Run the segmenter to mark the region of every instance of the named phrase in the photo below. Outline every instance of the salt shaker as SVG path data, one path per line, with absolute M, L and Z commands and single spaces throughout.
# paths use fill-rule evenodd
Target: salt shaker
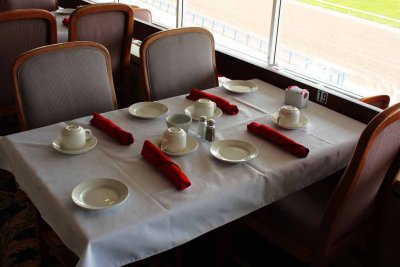
M 205 135 L 205 140 L 209 142 L 213 142 L 215 138 L 215 121 L 212 119 L 208 119 L 207 121 L 207 125 Z
M 207 117 L 205 116 L 201 116 L 199 119 L 198 125 L 197 132 L 201 139 L 204 139 L 205 137 L 206 128 L 207 124 Z

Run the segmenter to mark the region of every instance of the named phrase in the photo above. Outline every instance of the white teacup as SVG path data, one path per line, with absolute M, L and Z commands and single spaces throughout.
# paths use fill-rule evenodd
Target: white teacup
M 192 118 L 188 115 L 184 114 L 171 114 L 173 115 L 169 115 L 166 119 L 166 123 L 168 127 L 168 128 L 173 127 L 180 128 L 184 130 L 187 133 L 190 127 L 192 122 Z
M 186 149 L 186 144 L 187 136 L 186 132 L 183 129 L 174 127 L 169 127 L 164 133 L 162 138 L 160 142 L 160 146 L 161 150 L 164 150 L 170 152 L 180 152 Z
M 193 115 L 197 117 L 204 116 L 208 117 L 206 118 L 210 118 L 214 115 L 216 107 L 216 103 L 208 99 L 202 98 L 200 99 L 199 99 L 194 103 L 193 110 Z
M 300 117 L 300 112 L 298 108 L 290 105 L 285 105 L 280 108 L 279 111 L 277 119 L 277 123 L 282 126 L 285 127 L 294 127 L 298 124 Z
M 81 126 L 77 125 L 69 125 L 65 127 L 64 127 L 62 131 L 61 132 L 61 144 L 64 149 L 69 150 L 79 149 L 83 147 L 86 143 L 88 139 L 92 138 L 92 134 L 91 130 L 87 129 L 83 129 Z

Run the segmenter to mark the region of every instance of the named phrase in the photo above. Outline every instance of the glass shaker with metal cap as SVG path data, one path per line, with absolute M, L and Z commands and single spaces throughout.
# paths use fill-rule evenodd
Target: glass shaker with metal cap
M 213 142 L 215 138 L 215 121 L 212 119 L 208 119 L 207 122 L 206 130 L 205 135 L 205 140 L 209 142 Z
M 199 119 L 197 131 L 199 136 L 200 136 L 201 139 L 204 139 L 205 138 L 205 134 L 207 125 L 207 117 L 205 116 L 201 116 Z

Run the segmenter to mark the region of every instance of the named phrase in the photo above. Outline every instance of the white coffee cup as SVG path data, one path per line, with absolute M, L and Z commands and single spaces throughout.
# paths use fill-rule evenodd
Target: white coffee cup
M 169 127 L 163 134 L 163 136 L 160 142 L 160 146 L 161 150 L 164 150 L 170 152 L 180 152 L 184 150 L 185 150 L 186 146 L 187 135 L 185 131 L 183 129 L 175 127 Z
M 166 121 L 166 123 L 169 129 L 171 127 L 181 128 L 187 133 L 190 127 L 192 122 L 192 118 L 189 115 L 185 114 L 174 114 L 167 116 Z
M 92 134 L 91 130 L 87 129 L 83 129 L 81 126 L 77 125 L 69 125 L 65 127 L 64 127 L 62 131 L 61 132 L 61 144 L 64 149 L 69 150 L 79 149 L 83 147 L 86 143 L 88 139 L 92 138 Z
M 285 105 L 280 108 L 279 111 L 277 119 L 277 123 L 282 126 L 285 127 L 294 127 L 298 124 L 300 117 L 300 112 L 298 108 L 290 105 Z
M 214 115 L 216 107 L 216 103 L 210 100 L 205 98 L 200 98 L 202 99 L 198 99 L 194 104 L 193 109 L 193 115 L 197 117 L 204 116 L 208 117 L 206 118 L 210 118 Z

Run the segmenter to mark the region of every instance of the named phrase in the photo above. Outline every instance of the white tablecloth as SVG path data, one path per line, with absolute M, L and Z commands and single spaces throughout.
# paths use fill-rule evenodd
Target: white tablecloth
M 57 43 L 63 43 L 68 41 L 68 27 L 62 24 L 62 20 L 67 17 L 69 17 L 69 15 L 60 14 L 56 12 L 52 12 L 56 19 L 57 33 Z
M 134 134 L 135 142 L 130 146 L 121 145 L 104 133 L 90 125 L 88 117 L 75 120 L 81 125 L 91 129 L 100 142 L 91 152 L 78 155 L 64 155 L 54 150 L 50 145 L 65 125 L 61 123 L 0 138 L 0 165 L 12 171 L 21 187 L 30 197 L 44 218 L 58 234 L 66 245 L 80 257 L 79 266 L 118 266 L 139 260 L 182 244 L 224 224 L 232 221 L 318 180 L 347 165 L 357 141 L 365 125 L 333 111 L 311 102 L 306 109 L 300 110 L 311 122 L 304 128 L 293 130 L 278 130 L 311 149 L 309 155 L 301 160 L 277 146 L 246 131 L 246 124 L 255 121 L 273 126 L 268 114 L 275 112 L 283 103 L 284 91 L 258 80 L 253 80 L 260 86 L 257 91 L 247 94 L 233 94 L 222 88 L 215 88 L 208 91 L 224 97 L 240 108 L 239 114 L 234 116 L 224 114 L 216 120 L 216 139 L 241 139 L 254 144 L 259 150 L 258 157 L 246 163 L 232 164 L 217 160 L 209 152 L 210 143 L 200 142 L 197 150 L 185 156 L 172 158 L 190 178 L 192 185 L 183 191 L 179 191 L 139 155 L 145 139 L 156 140 L 166 128 L 165 117 L 152 120 L 139 119 L 129 115 L 127 108 L 103 114 L 119 125 Z M 117 179 L 127 184 L 131 192 L 129 198 L 119 207 L 101 211 L 87 211 L 76 206 L 71 199 L 71 192 L 76 185 L 85 180 L 106 177 Z M 182 96 L 159 101 L 170 107 L 168 114 L 183 113 L 185 108 L 194 103 Z M 191 134 L 195 134 L 196 122 L 191 127 Z

